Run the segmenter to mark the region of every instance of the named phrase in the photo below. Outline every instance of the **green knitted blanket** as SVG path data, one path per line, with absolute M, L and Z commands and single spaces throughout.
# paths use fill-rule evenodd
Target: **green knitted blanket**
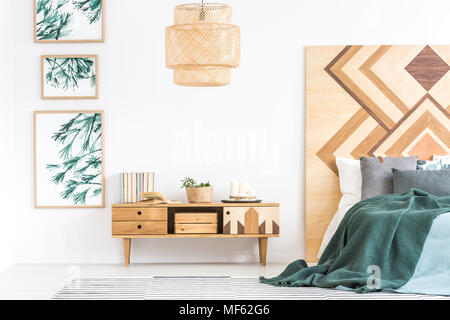
M 268 279 L 260 276 L 260 282 L 277 286 L 310 286 L 328 288 L 340 286 L 355 289 L 360 293 L 398 288 L 406 284 L 413 275 L 434 218 L 441 214 L 450 212 L 450 197 L 438 197 L 416 189 L 412 189 L 404 194 L 393 194 L 383 195 L 361 201 L 352 207 L 342 220 L 337 230 L 324 251 L 317 265 L 309 267 L 304 260 L 298 260 L 290 264 L 279 276 Z

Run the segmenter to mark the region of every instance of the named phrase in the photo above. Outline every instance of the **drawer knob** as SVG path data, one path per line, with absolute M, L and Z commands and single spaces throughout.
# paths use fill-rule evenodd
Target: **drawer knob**
M 139 230 L 140 229 L 143 227 L 140 225 L 137 226 Z
M 229 215 L 230 215 L 230 211 L 226 211 L 226 214 Z
M 138 211 L 137 214 L 140 215 L 143 213 L 140 211 Z

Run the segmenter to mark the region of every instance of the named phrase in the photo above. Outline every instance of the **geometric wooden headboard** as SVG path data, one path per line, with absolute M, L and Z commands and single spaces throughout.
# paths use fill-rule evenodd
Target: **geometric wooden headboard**
M 325 231 L 336 210 L 341 196 L 335 158 L 342 157 L 359 159 L 360 156 L 395 156 L 418 155 L 420 159 L 429 159 L 433 155 L 449 154 L 450 144 L 450 46 L 439 46 L 429 45 L 409 46 L 397 45 L 367 46 L 353 45 L 349 46 L 307 46 L 306 52 L 306 261 L 317 261 L 317 254 Z

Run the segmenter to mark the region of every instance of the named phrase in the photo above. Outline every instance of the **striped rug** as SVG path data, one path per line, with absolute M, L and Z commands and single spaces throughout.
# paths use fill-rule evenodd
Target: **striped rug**
M 351 291 L 318 288 L 300 287 L 276 287 L 259 283 L 257 278 L 206 277 L 155 277 L 149 278 L 134 278 L 130 277 L 114 278 L 75 278 L 56 293 L 53 299 L 62 300 L 72 300 L 76 299 L 89 300 L 104 300 L 108 299 L 123 300 L 244 300 L 385 300 L 432 300 L 439 299 L 450 300 L 450 297 L 412 294 L 402 294 L 381 292 L 365 294 L 357 294 Z
M 143 300 L 145 296 L 151 280 L 153 278 L 139 278 L 124 277 L 120 278 L 74 278 L 71 282 L 67 284 L 60 290 L 56 294 L 52 299 L 63 300 L 88 300 L 92 299 L 97 300 L 115 299 L 120 300 Z

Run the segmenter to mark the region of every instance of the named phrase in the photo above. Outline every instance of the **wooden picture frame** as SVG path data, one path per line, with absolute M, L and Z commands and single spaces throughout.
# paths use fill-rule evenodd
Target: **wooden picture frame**
M 76 37 L 76 35 L 71 35 L 69 30 L 65 30 L 61 27 L 56 30 L 48 30 L 52 25 L 50 22 L 48 28 L 43 27 L 41 31 L 39 26 L 43 25 L 44 19 L 38 21 L 38 4 L 46 4 L 39 1 L 46 1 L 48 2 L 47 6 L 51 6 L 48 14 L 58 15 L 59 8 L 55 7 L 52 7 L 54 0 L 34 0 L 33 10 L 34 23 L 33 21 L 34 31 L 34 43 L 95 43 L 104 42 L 105 36 L 105 0 L 98 0 L 101 5 L 100 10 L 100 17 L 95 16 L 95 10 L 86 10 L 74 8 L 72 1 L 68 1 L 65 5 L 70 5 L 73 7 L 67 8 L 62 8 L 65 12 L 61 14 L 72 15 L 68 19 L 69 23 L 79 17 L 84 15 L 87 19 L 85 20 L 89 21 L 89 25 L 95 23 L 97 28 L 101 28 L 101 30 L 96 32 L 100 35 L 96 38 L 91 35 Z M 53 39 L 52 32 L 58 34 L 65 33 L 65 38 Z M 37 33 L 43 32 L 46 31 L 50 33 L 45 36 Z M 79 33 L 84 28 L 77 28 Z M 84 30 L 88 35 L 90 30 Z M 80 21 L 86 26 L 87 22 Z M 92 5 L 89 1 L 87 4 Z
M 105 208 L 104 142 L 104 112 L 100 110 L 52 110 L 50 111 L 34 111 L 34 147 L 34 208 Z M 81 148 L 83 144 L 75 139 L 78 135 L 77 130 L 86 130 L 87 135 L 80 134 L 86 145 L 86 149 Z M 40 141 L 43 137 L 48 138 L 49 141 Z M 71 141 L 72 146 L 68 147 L 67 141 Z M 89 119 L 88 115 L 96 115 Z M 47 115 L 49 118 L 40 118 Z
M 84 55 L 41 55 L 41 98 L 54 100 L 59 99 L 98 99 L 98 55 L 88 54 Z M 68 83 L 62 78 L 70 72 L 58 72 L 55 65 L 63 71 L 70 64 L 74 64 L 82 66 L 80 74 L 71 74 Z M 92 68 L 86 63 L 93 63 Z M 86 92 L 91 93 L 86 95 Z

